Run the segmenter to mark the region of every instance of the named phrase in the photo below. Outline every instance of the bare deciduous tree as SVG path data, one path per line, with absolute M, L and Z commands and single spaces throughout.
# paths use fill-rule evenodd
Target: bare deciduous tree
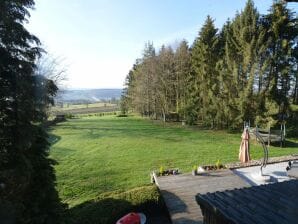
M 53 81 L 59 89 L 60 90 L 61 90 L 65 88 L 65 81 L 67 81 L 67 67 L 65 64 L 65 60 L 63 57 L 59 57 L 53 56 L 49 54 L 44 54 L 38 59 L 35 73 L 36 75 L 40 75 L 45 77 Z

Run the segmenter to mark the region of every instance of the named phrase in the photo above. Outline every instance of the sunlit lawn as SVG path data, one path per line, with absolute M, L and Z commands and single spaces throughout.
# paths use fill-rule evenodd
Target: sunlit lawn
M 55 142 L 51 149 L 51 155 L 59 164 L 55 166 L 59 193 L 63 200 L 71 205 L 74 205 L 93 198 L 103 193 L 115 191 L 124 191 L 136 187 L 145 185 L 150 182 L 150 171 L 158 169 L 161 165 L 167 168 L 174 167 L 180 169 L 184 172 L 189 172 L 193 165 L 214 164 L 218 159 L 223 163 L 237 161 L 240 142 L 241 133 L 233 134 L 222 131 L 194 130 L 176 125 L 163 125 L 138 117 L 123 117 L 108 116 L 104 117 L 90 117 L 75 119 L 59 124 L 51 130 L 51 141 Z M 298 153 L 298 144 L 292 144 L 294 146 L 286 148 L 270 147 L 269 157 Z M 252 144 L 251 153 L 253 159 L 259 159 L 263 154 L 260 146 Z M 298 143 L 298 139 L 292 141 Z
M 118 104 L 108 103 L 99 102 L 99 103 L 81 104 L 69 104 L 65 103 L 62 108 L 58 106 L 56 106 L 51 108 L 52 112 L 61 111 L 62 111 L 66 112 L 70 110 L 88 109 L 93 108 L 101 108 L 101 109 L 105 108 L 116 107 L 117 105 Z

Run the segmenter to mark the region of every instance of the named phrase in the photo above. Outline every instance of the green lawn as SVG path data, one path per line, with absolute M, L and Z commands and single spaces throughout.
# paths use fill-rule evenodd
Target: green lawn
M 76 109 L 95 108 L 93 107 L 110 107 L 117 106 L 117 104 L 108 103 L 98 102 L 100 103 L 77 104 L 64 104 L 62 108 L 59 106 L 52 107 L 52 111 L 64 111 Z
M 215 164 L 218 159 L 223 163 L 237 161 L 241 133 L 233 134 L 222 131 L 196 130 L 176 125 L 165 125 L 138 117 L 124 117 L 107 116 L 103 117 L 88 117 L 70 120 L 59 124 L 50 131 L 53 144 L 50 155 L 59 163 L 55 166 L 59 193 L 63 201 L 73 206 L 94 198 L 117 191 L 124 191 L 150 183 L 150 170 L 155 170 L 162 166 L 166 168 L 175 167 L 180 169 L 184 172 L 189 172 L 193 165 Z M 277 147 L 270 147 L 269 157 L 298 153 L 298 140 L 291 139 L 292 143 L 290 147 L 281 148 Z M 252 159 L 262 158 L 262 151 L 260 146 L 252 144 L 251 149 Z

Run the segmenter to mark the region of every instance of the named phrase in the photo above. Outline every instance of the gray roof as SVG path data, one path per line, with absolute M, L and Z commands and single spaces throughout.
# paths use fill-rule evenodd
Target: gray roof
M 269 224 L 278 223 L 298 223 L 298 180 L 293 180 L 277 183 L 252 187 L 205 194 L 197 194 L 196 199 L 201 208 L 206 210 L 221 220 L 227 223 L 271 223 Z

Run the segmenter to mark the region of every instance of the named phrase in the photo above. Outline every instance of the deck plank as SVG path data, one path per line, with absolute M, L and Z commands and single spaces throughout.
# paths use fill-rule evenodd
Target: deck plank
M 158 177 L 157 181 L 163 197 L 167 206 L 171 219 L 173 224 L 199 224 L 203 223 L 203 217 L 200 208 L 195 199 L 196 194 L 201 193 L 220 191 L 237 188 L 247 187 L 251 185 L 249 185 L 231 171 L 227 169 L 228 170 L 217 171 L 208 173 L 203 176 L 193 176 L 190 174 L 183 174 L 172 176 Z

